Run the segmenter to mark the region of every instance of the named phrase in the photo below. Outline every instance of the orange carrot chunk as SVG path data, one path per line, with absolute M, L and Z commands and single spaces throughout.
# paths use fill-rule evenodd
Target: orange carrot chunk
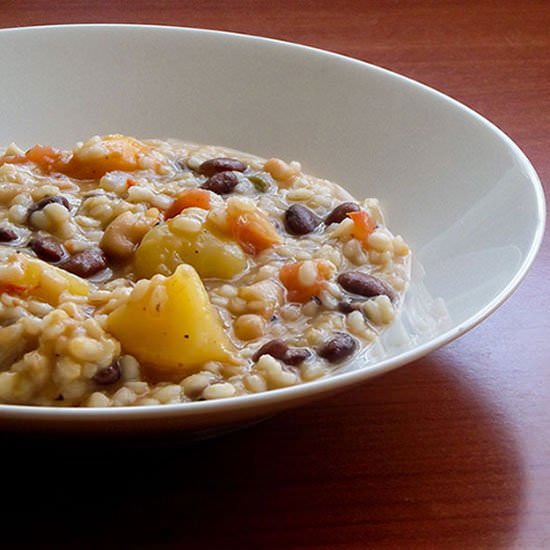
M 20 295 L 25 293 L 34 287 L 29 287 L 18 285 L 7 283 L 0 283 L 0 294 L 5 293 L 12 295 Z
M 361 210 L 356 212 L 350 212 L 346 215 L 354 221 L 354 226 L 352 232 L 353 237 L 360 241 L 365 248 L 367 247 L 369 235 L 373 232 L 376 226 L 375 223 L 366 211 Z
M 46 172 L 56 171 L 61 172 L 66 168 L 70 154 L 65 153 L 49 146 L 37 145 L 28 150 L 25 155 L 28 160 L 34 163 Z
M 181 213 L 185 208 L 196 207 L 206 210 L 210 210 L 210 196 L 208 191 L 201 189 L 188 189 L 179 194 L 177 198 L 172 203 L 165 212 L 165 219 L 170 219 Z
M 287 290 L 287 297 L 290 302 L 295 302 L 304 303 L 308 301 L 314 296 L 318 296 L 321 291 L 324 287 L 331 274 L 331 270 L 328 263 L 321 260 L 314 263 L 317 274 L 313 283 L 308 285 L 304 285 L 300 276 L 300 272 L 305 262 L 294 262 L 283 265 L 280 271 L 280 279 Z
M 229 217 L 229 223 L 233 237 L 241 246 L 245 252 L 254 255 L 281 242 L 281 238 L 277 231 L 268 218 L 258 211 L 240 212 L 236 217 Z
M 20 164 L 30 162 L 34 163 L 46 172 L 56 171 L 60 171 L 66 166 L 70 158 L 70 153 L 60 151 L 49 146 L 36 145 L 31 148 L 23 155 L 5 155 L 0 158 L 0 165 L 5 163 L 14 164 Z
M 28 162 L 28 160 L 25 155 L 8 155 L 4 154 L 3 156 L 0 156 L 0 166 L 4 164 L 22 164 L 26 162 Z

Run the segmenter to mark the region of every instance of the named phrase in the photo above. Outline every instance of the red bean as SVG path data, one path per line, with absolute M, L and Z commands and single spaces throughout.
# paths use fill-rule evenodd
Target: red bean
M 121 375 L 120 362 L 116 361 L 108 366 L 97 371 L 93 377 L 93 381 L 100 385 L 108 385 L 112 384 L 116 382 L 120 379 Z
M 296 204 L 289 207 L 285 213 L 285 226 L 288 233 L 295 235 L 304 235 L 314 231 L 317 226 L 321 223 L 321 219 L 312 211 L 308 208 L 300 204 Z
M 288 350 L 288 345 L 280 339 L 275 339 L 268 342 L 259 348 L 257 352 L 253 355 L 253 360 L 256 361 L 263 355 L 269 355 L 282 361 Z
M 0 227 L 0 242 L 10 242 L 16 240 L 18 237 L 17 233 L 13 230 L 8 228 L 2 227 Z
M 337 279 L 338 283 L 347 291 L 351 293 L 367 297 L 373 297 L 381 295 L 385 295 L 393 301 L 396 297 L 396 294 L 393 288 L 387 283 L 375 277 L 359 271 L 353 272 L 346 272 L 339 275 Z
M 245 172 L 247 165 L 236 159 L 219 157 L 221 158 L 210 159 L 204 162 L 199 166 L 198 172 L 209 177 L 222 172 L 230 171 Z
M 291 366 L 297 366 L 308 358 L 312 354 L 307 348 L 290 348 L 286 343 L 279 339 L 274 339 L 261 346 L 258 351 L 253 355 L 253 360 L 257 362 L 262 355 L 269 355 Z
M 339 223 L 346 218 L 348 213 L 360 211 L 360 207 L 356 203 L 350 202 L 344 202 L 338 206 L 333 209 L 325 219 L 325 223 L 327 226 L 333 223 Z
M 40 237 L 40 236 L 32 239 L 29 244 L 31 248 L 39 258 L 51 263 L 59 262 L 65 255 L 64 249 L 61 243 L 50 237 Z
M 354 311 L 360 310 L 362 302 L 350 300 L 344 300 L 338 303 L 338 310 L 343 313 L 348 314 Z
M 348 334 L 344 333 L 339 333 L 327 342 L 318 350 L 318 354 L 331 363 L 338 363 L 343 361 L 352 355 L 355 351 L 357 347 L 357 343 L 355 339 Z
M 300 364 L 310 357 L 311 353 L 309 349 L 303 348 L 290 348 L 283 359 L 284 363 L 291 366 L 296 366 Z
M 217 173 L 210 177 L 206 182 L 201 185 L 201 188 L 208 190 L 220 195 L 231 193 L 240 181 L 238 176 L 235 172 L 229 171 Z
M 74 255 L 61 265 L 64 269 L 81 277 L 87 278 L 101 271 L 107 267 L 107 264 L 105 256 L 102 250 L 98 248 L 90 248 Z
M 70 211 L 70 205 L 68 201 L 65 197 L 61 196 L 49 196 L 51 197 L 46 197 L 34 203 L 28 210 L 28 214 L 29 218 L 34 212 L 42 210 L 46 205 L 55 203 L 60 204 Z

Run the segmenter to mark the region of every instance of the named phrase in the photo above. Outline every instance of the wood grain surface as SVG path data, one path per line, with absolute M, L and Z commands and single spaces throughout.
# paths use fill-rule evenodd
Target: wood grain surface
M 481 326 L 436 353 L 345 394 L 273 418 L 253 428 L 194 445 L 185 445 L 176 434 L 142 441 L 2 436 L 3 512 L 0 539 L 10 547 L 273 548 L 348 549 L 383 548 L 550 548 L 550 249 L 545 243 L 531 272 L 516 293 Z M 0 0 L 0 26 L 95 22 L 153 23 L 221 29 L 274 37 L 328 49 L 390 68 L 434 87 L 469 105 L 507 132 L 528 155 L 546 186 L 550 180 L 550 3 L 546 1 L 301 1 L 104 1 L 90 0 L 56 1 Z M 26 528 L 19 528 L 17 518 L 25 518 Z

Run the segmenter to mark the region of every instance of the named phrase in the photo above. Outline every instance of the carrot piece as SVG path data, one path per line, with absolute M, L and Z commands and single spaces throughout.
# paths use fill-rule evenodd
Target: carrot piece
M 69 151 L 62 151 L 49 146 L 36 145 L 27 151 L 24 157 L 16 156 L 0 157 L 0 162 L 20 163 L 28 161 L 33 162 L 47 173 L 52 172 L 58 172 L 77 179 L 99 179 L 108 172 L 116 170 L 130 172 L 140 169 L 140 157 L 148 155 L 149 149 L 147 145 L 133 138 L 116 134 L 105 136 L 101 139 L 101 146 L 104 152 L 99 157 L 93 149 L 97 145 L 95 139 L 90 140 L 82 145 L 74 154 Z M 158 171 L 160 163 L 151 156 L 152 167 Z
M 305 303 L 313 297 L 318 295 L 324 287 L 326 281 L 330 278 L 331 270 L 327 262 L 321 260 L 314 263 L 317 271 L 317 276 L 313 284 L 306 286 L 303 285 L 300 279 L 300 270 L 305 262 L 294 262 L 286 264 L 281 268 L 279 276 L 281 281 L 286 288 L 289 301 L 294 302 Z
M 208 190 L 198 189 L 190 189 L 182 192 L 178 196 L 167 209 L 165 212 L 165 219 L 169 219 L 174 217 L 180 213 L 185 209 L 191 207 L 197 207 L 206 210 L 210 210 L 210 196 Z
M 274 226 L 265 215 L 257 211 L 240 212 L 236 217 L 229 217 L 229 223 L 233 237 L 241 246 L 245 252 L 254 255 L 272 246 L 281 242 L 281 238 Z
M 7 283 L 0 283 L 0 293 L 6 293 L 10 295 L 18 295 L 26 293 L 28 291 L 32 290 L 33 287 L 28 287 Z
M 25 155 L 4 155 L 0 157 L 0 166 L 4 164 L 22 164 L 29 161 L 28 160 Z
M 67 155 L 60 151 L 49 146 L 36 145 L 28 150 L 25 155 L 26 159 L 34 163 L 47 172 L 56 171 L 62 171 L 67 165 Z
M 366 249 L 369 235 L 374 231 L 376 224 L 365 210 L 355 212 L 350 212 L 346 215 L 354 221 L 354 226 L 352 232 L 353 237 L 359 240 Z
M 137 139 L 119 134 L 112 134 L 101 137 L 98 142 L 97 138 L 90 139 L 77 148 L 62 171 L 67 176 L 78 179 L 99 179 L 107 173 L 112 171 L 133 172 L 144 167 L 141 160 L 149 156 L 150 147 Z M 151 156 L 148 160 L 152 168 L 158 170 L 160 164 Z

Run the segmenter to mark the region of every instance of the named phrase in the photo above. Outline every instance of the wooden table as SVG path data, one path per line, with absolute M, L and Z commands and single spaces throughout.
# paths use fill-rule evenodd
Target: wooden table
M 3 478 L 18 480 L 14 490 L 3 487 L 2 499 L 10 512 L 2 517 L 2 541 L 18 541 L 34 546 L 81 548 L 85 542 L 99 549 L 108 540 L 117 546 L 183 548 L 550 548 L 550 268 L 550 250 L 545 244 L 530 274 L 513 297 L 480 327 L 436 353 L 346 394 L 274 418 L 254 428 L 189 447 L 178 442 L 176 435 L 156 440 L 116 442 L 5 438 L 2 445 Z M 158 2 L 0 0 L 0 27 L 77 22 L 132 22 L 204 27 L 264 35 L 320 47 L 375 63 L 424 82 L 462 101 L 500 126 L 525 150 L 547 186 L 550 179 L 550 3 L 546 1 L 310 1 L 270 0 Z M 10 517 L 27 517 L 27 529 L 18 530 Z

